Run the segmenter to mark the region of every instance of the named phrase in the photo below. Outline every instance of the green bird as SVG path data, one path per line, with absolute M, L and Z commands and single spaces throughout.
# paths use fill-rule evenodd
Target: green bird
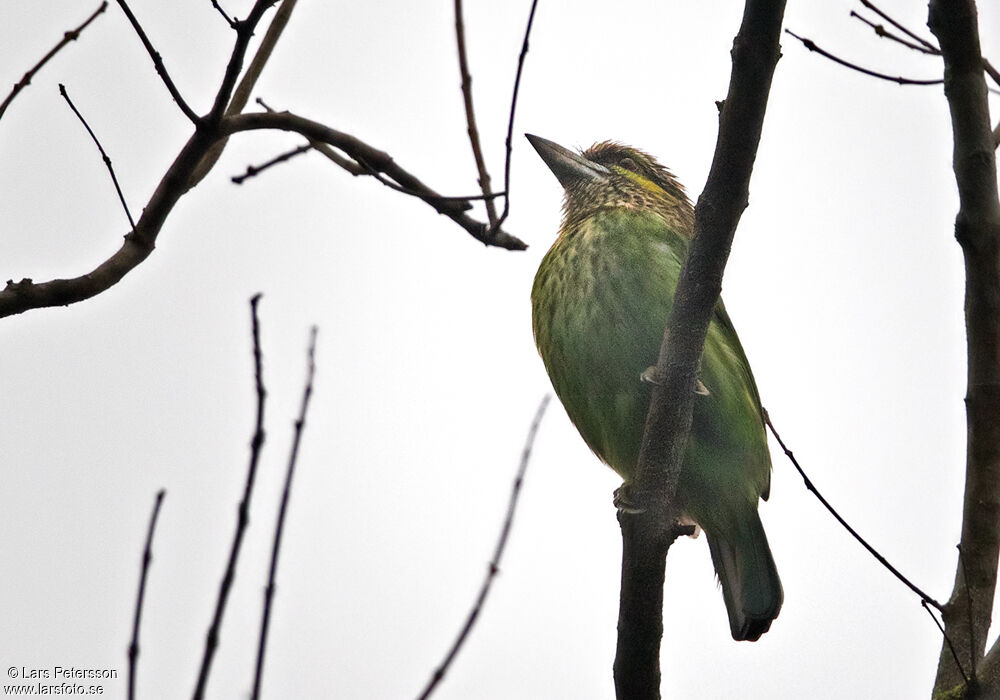
M 656 363 L 679 275 L 693 232 L 694 210 L 681 185 L 667 169 L 643 151 L 612 142 L 598 143 L 580 155 L 538 136 L 526 136 L 564 188 L 563 220 L 556 240 L 541 262 L 531 291 L 534 339 L 558 398 L 588 446 L 628 484 L 636 469 L 651 394 L 650 385 L 640 379 Z M 727 609 L 733 639 L 754 641 L 767 631 L 782 607 L 783 591 L 758 512 L 758 500 L 768 498 L 771 465 L 758 390 L 736 331 L 720 299 L 715 307 L 700 366 L 691 432 L 675 495 L 685 517 L 704 530 Z

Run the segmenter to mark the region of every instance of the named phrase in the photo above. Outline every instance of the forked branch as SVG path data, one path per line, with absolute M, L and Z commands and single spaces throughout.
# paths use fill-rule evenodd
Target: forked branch
M 41 282 L 25 277 L 19 281 L 9 280 L 0 292 L 0 318 L 39 308 L 70 305 L 100 294 L 119 282 L 151 254 L 164 223 L 179 199 L 205 176 L 216 161 L 227 138 L 237 132 L 261 129 L 274 129 L 300 132 L 312 145 L 353 174 L 371 174 L 411 195 L 417 196 L 448 217 L 484 244 L 514 250 L 524 250 L 527 246 L 517 238 L 467 215 L 470 198 L 443 197 L 393 161 L 391 157 L 354 137 L 290 114 L 239 114 L 287 21 L 296 0 L 283 0 L 249 68 L 237 84 L 253 31 L 265 13 L 278 0 L 256 0 L 246 20 L 234 21 L 237 38 L 211 112 L 204 118 L 198 117 L 185 101 L 167 71 L 161 57 L 125 0 L 117 0 L 152 59 L 162 80 L 182 110 L 195 125 L 194 131 L 168 168 L 120 247 L 96 267 L 78 276 Z M 342 158 L 334 149 L 345 154 Z

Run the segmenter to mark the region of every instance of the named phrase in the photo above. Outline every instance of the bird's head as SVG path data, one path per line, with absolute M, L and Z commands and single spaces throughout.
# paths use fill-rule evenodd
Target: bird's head
M 613 141 L 599 142 L 581 153 L 574 152 L 546 139 L 526 133 L 529 141 L 562 185 L 565 193 L 564 207 L 567 224 L 571 224 L 604 209 L 621 207 L 656 211 L 680 230 L 690 231 L 693 223 L 693 208 L 683 188 L 670 171 L 645 152 Z

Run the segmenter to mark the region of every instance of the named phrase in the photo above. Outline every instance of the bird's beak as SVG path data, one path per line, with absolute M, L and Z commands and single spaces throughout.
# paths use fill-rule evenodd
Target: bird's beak
M 530 134 L 524 134 L 542 159 L 565 188 L 584 180 L 605 180 L 610 173 L 607 167 L 586 159 L 580 155 L 544 138 Z

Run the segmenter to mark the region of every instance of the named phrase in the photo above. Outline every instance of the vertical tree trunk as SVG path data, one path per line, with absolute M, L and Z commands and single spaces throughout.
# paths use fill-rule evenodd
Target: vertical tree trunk
M 930 0 L 928 25 L 939 41 L 944 60 L 945 94 L 949 103 L 954 137 L 953 164 L 961 203 L 955 224 L 955 235 L 963 251 L 966 271 L 965 312 L 968 345 L 967 430 L 966 478 L 960 552 L 953 591 L 943 614 L 946 632 L 961 665 L 961 670 L 947 642 L 943 643 L 934 689 L 935 697 L 997 697 L 979 684 L 996 585 L 1000 536 L 1000 204 L 998 200 L 996 163 L 974 0 Z

